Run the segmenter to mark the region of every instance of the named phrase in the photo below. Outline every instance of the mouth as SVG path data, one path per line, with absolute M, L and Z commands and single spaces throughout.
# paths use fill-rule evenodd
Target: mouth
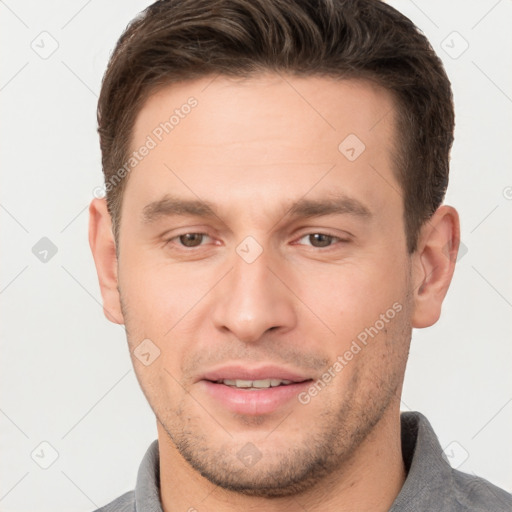
M 235 367 L 226 367 L 206 373 L 197 382 L 201 389 L 215 402 L 215 406 L 236 414 L 255 415 L 271 414 L 297 401 L 297 395 L 312 383 L 314 378 L 281 368 L 269 366 L 253 369 L 237 366 Z
M 253 380 L 237 379 L 223 379 L 215 381 L 216 384 L 222 384 L 233 388 L 247 390 L 258 390 L 278 387 L 281 386 L 286 386 L 297 383 L 291 380 L 281 379 L 270 378 L 266 379 Z

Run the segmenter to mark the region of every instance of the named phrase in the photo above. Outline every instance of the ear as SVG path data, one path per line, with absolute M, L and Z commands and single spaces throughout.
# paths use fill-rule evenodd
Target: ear
M 437 322 L 440 316 L 442 303 L 450 285 L 455 267 L 460 240 L 460 228 L 458 212 L 452 207 L 445 205 L 439 207 L 429 220 L 422 226 L 418 239 L 417 249 L 413 255 L 414 311 L 411 325 L 416 328 L 428 327 Z
M 123 325 L 124 321 L 122 314 L 120 299 L 118 288 L 117 261 L 115 243 L 112 231 L 112 226 L 111 217 L 107 208 L 106 199 L 93 199 L 89 208 L 89 242 L 92 252 L 98 276 L 103 302 L 103 308 L 105 316 L 112 322 Z

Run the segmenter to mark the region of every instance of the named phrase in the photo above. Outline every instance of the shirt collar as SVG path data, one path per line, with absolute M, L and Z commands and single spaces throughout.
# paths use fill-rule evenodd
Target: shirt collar
M 453 498 L 451 494 L 453 483 L 452 468 L 444 458 L 442 449 L 435 433 L 426 417 L 418 412 L 401 412 L 401 432 L 402 454 L 407 473 L 406 479 L 399 494 L 395 500 L 389 512 L 397 512 L 413 510 L 425 510 L 425 504 L 430 503 L 433 497 L 440 503 L 450 503 Z
M 138 472 L 135 490 L 135 512 L 163 512 L 160 496 L 160 478 L 159 457 L 158 440 L 154 440 L 150 445 L 142 461 Z

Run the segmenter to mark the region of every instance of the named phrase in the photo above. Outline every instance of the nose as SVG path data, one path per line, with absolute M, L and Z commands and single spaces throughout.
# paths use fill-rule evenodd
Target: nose
M 225 332 L 231 333 L 239 340 L 247 343 L 256 342 L 261 339 L 266 332 L 279 330 L 285 332 L 293 328 L 298 320 L 291 290 L 286 286 L 287 276 L 282 263 L 271 259 L 265 250 L 257 259 L 249 263 L 236 253 L 233 258 L 233 268 L 215 289 L 216 296 L 213 302 L 214 306 L 213 321 L 216 328 Z

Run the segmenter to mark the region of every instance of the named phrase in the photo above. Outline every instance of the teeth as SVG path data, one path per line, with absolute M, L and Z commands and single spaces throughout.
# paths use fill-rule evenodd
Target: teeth
M 226 379 L 219 381 L 219 382 L 229 386 L 240 388 L 252 388 L 263 389 L 271 387 L 276 387 L 280 385 L 289 385 L 292 381 L 288 380 L 274 379 L 250 380 L 246 380 L 236 379 L 237 380 Z
M 246 380 L 235 380 L 235 385 L 236 387 L 247 388 L 253 387 L 252 385 L 252 381 Z

